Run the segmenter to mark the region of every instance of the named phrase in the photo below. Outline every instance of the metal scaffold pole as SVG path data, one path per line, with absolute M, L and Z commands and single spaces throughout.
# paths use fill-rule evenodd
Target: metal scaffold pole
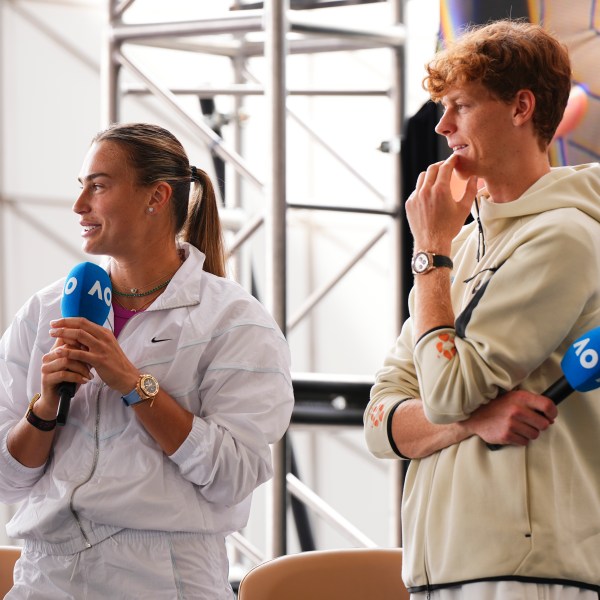
M 403 287 L 403 267 L 406 263 L 405 249 L 406 245 L 403 236 L 403 228 L 404 210 L 401 161 L 400 150 L 405 108 L 404 99 L 405 50 L 404 46 L 392 47 L 392 61 L 390 94 L 393 106 L 391 151 L 393 155 L 393 166 L 392 170 L 393 182 L 392 192 L 393 196 L 392 202 L 397 210 L 397 216 L 390 223 L 392 245 L 392 259 L 394 263 L 393 273 L 394 283 L 394 323 L 395 331 L 399 334 L 403 323 L 407 316 L 404 305 L 405 291 Z M 401 508 L 403 489 L 403 478 L 404 461 L 393 461 L 390 471 L 390 500 L 391 506 L 390 543 L 395 546 L 402 547 L 402 537 Z M 404 21 L 404 5 L 406 0 L 393 0 L 392 10 L 394 25 L 401 25 Z
M 113 123 L 118 121 L 118 75 L 120 67 L 114 56 L 120 42 L 116 42 L 112 30 L 114 24 L 119 14 L 118 0 L 109 0 L 107 17 L 109 30 L 103 41 L 101 67 L 101 85 L 103 90 L 101 108 L 101 127 L 104 128 Z
M 267 112 L 267 127 L 270 152 L 270 160 L 268 180 L 266 187 L 266 209 L 265 224 L 266 246 L 266 303 L 285 336 L 286 330 L 286 126 L 286 74 L 287 0 L 266 0 L 265 5 L 265 56 L 268 74 L 265 89 L 265 105 Z M 274 476 L 271 486 L 271 528 L 268 555 L 273 557 L 285 554 L 287 549 L 286 533 L 287 493 L 286 485 L 287 465 L 287 439 L 285 437 L 273 447 Z

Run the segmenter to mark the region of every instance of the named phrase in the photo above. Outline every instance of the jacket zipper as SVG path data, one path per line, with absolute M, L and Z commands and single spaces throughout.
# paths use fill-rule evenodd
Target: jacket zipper
M 78 526 L 87 548 L 93 547 L 87 535 L 84 530 L 78 514 L 73 505 L 74 496 L 77 490 L 90 481 L 95 471 L 99 457 L 99 436 L 100 410 L 100 396 L 105 385 L 102 381 L 96 400 L 96 413 L 94 433 L 94 455 L 92 465 L 88 476 L 85 480 L 81 482 L 72 490 L 69 505 L 70 510 Z M 114 334 L 113 322 L 112 324 L 109 319 L 109 325 Z M 128 326 L 131 319 L 125 324 L 121 332 Z
M 102 384 L 98 392 L 96 400 L 96 414 L 94 436 L 94 453 L 92 465 L 88 477 L 76 486 L 72 491 L 69 503 L 69 507 L 76 521 L 87 548 L 93 547 L 88 538 L 84 530 L 80 519 L 77 512 L 74 508 L 73 504 L 74 496 L 77 490 L 90 481 L 95 471 L 98 462 L 99 454 L 99 432 L 100 410 L 100 396 L 105 384 Z

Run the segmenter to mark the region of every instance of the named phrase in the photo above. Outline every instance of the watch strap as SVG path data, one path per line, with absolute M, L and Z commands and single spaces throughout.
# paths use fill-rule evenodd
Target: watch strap
M 122 399 L 125 405 L 129 407 L 139 403 L 147 400 L 147 398 L 142 398 L 139 393 L 138 393 L 137 386 L 130 392 L 122 396 Z
M 54 430 L 57 424 L 57 419 L 48 420 L 42 419 L 36 415 L 33 411 L 33 406 L 42 395 L 37 392 L 31 400 L 27 411 L 25 417 L 28 423 L 29 423 L 36 428 L 41 431 L 45 431 L 45 432 Z
M 450 257 L 442 255 L 432 254 L 432 261 L 433 267 L 437 268 L 441 267 L 445 267 L 453 269 L 453 262 Z

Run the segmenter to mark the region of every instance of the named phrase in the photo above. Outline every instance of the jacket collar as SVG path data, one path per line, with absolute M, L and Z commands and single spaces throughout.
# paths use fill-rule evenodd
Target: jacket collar
M 162 310 L 195 305 L 200 302 L 200 294 L 201 286 L 208 274 L 203 271 L 203 266 L 205 259 L 205 255 L 192 245 L 186 242 L 182 242 L 177 245 L 184 251 L 185 259 L 183 263 L 171 280 L 164 292 L 158 298 L 148 311 Z
M 203 271 L 205 256 L 200 250 L 186 242 L 179 242 L 177 246 L 184 251 L 185 260 L 173 277 L 165 290 L 152 305 L 144 312 L 151 312 L 196 305 L 200 303 L 201 287 L 211 275 Z M 114 321 L 114 311 L 111 305 L 108 321 L 112 325 Z

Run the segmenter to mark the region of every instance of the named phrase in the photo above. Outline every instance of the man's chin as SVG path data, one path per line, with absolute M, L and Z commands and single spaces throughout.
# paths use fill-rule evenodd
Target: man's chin
M 457 200 L 461 198 L 465 191 L 466 187 L 467 181 L 473 174 L 465 165 L 458 163 L 454 168 L 451 178 L 450 185 L 451 191 L 453 198 Z
M 465 181 L 475 174 L 471 168 L 465 163 L 464 159 L 460 159 L 455 166 L 454 171 L 455 174 L 460 180 Z

